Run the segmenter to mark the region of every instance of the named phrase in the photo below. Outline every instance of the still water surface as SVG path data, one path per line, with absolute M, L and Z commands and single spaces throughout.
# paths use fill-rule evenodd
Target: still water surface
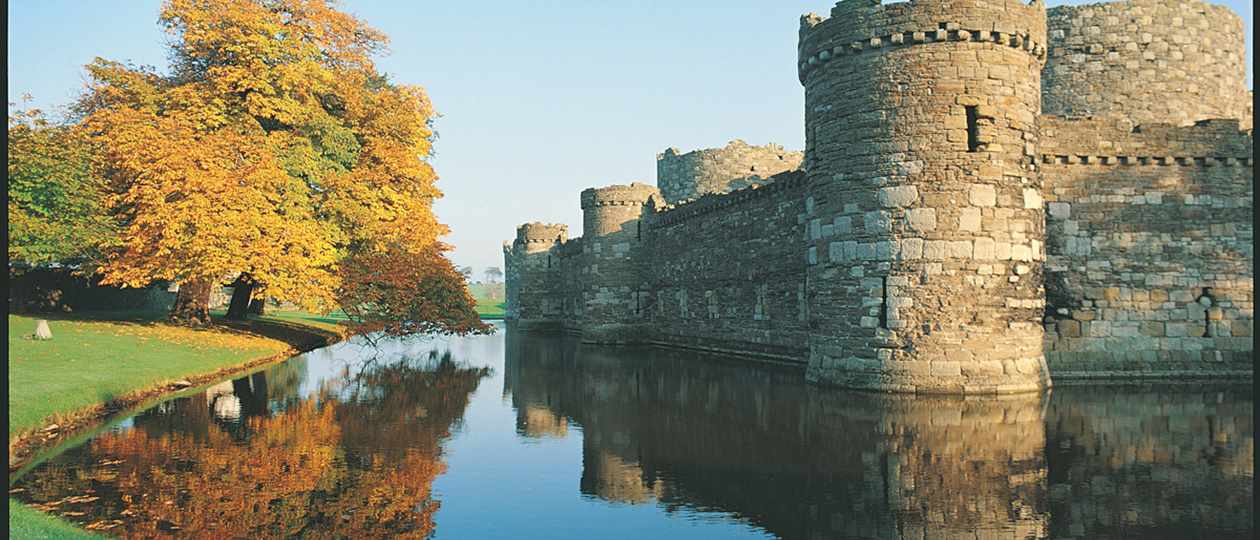
M 302 355 L 266 370 L 172 399 L 121 420 L 11 482 L 11 496 L 107 534 L 126 537 L 757 538 L 1101 538 L 1251 538 L 1253 529 L 1254 436 L 1251 386 L 1060 387 L 1045 395 L 1003 399 L 958 399 L 885 396 L 806 386 L 799 371 L 675 352 L 584 346 L 569 339 L 516 333 L 501 327 L 496 336 L 384 342 L 377 349 L 357 340 Z

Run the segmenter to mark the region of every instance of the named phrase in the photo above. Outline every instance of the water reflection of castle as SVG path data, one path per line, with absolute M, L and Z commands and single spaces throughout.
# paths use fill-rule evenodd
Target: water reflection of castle
M 508 329 L 505 390 L 517 411 L 517 432 L 526 437 L 565 436 L 569 422 L 581 426 L 583 439 L 582 493 L 619 503 L 655 502 L 666 507 L 725 512 L 779 536 L 793 538 L 850 536 L 891 538 L 952 537 L 1009 538 L 1130 535 L 1175 530 L 1194 536 L 1248 536 L 1252 526 L 1253 433 L 1250 389 L 1162 392 L 1059 388 L 1053 395 L 1002 399 L 950 399 L 843 392 L 807 386 L 794 371 L 728 366 L 721 361 L 697 362 L 679 352 L 588 347 L 566 339 L 517 333 Z

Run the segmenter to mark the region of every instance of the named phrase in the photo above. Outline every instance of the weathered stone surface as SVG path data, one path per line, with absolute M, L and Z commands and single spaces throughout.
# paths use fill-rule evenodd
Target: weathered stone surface
M 1115 2 L 1077 6 L 1059 6 L 1048 10 L 1049 54 L 1043 75 L 1043 113 L 1068 116 L 1119 115 L 1137 124 L 1158 123 L 1189 125 L 1203 118 L 1244 118 L 1251 99 L 1245 82 L 1244 21 L 1229 8 L 1198 0 L 1143 0 L 1136 2 Z
M 723 148 L 698 150 L 681 154 L 677 148 L 670 148 L 657 155 L 657 182 L 665 201 L 672 204 L 712 193 L 720 194 L 750 186 L 764 184 L 768 178 L 778 173 L 798 169 L 804 153 L 789 151 L 778 145 L 752 146 L 741 140 L 733 140 Z
M 1243 89 L 1241 24 L 1228 10 L 1196 1 L 1155 0 L 1046 9 L 1040 1 L 881 2 L 843 0 L 828 17 L 802 17 L 797 75 L 805 88 L 805 152 L 733 142 L 724 148 L 681 154 L 672 148 L 657 157 L 659 190 L 640 184 L 586 190 L 582 195 L 584 236 L 569 240 L 561 226 L 525 224 L 506 251 L 509 318 L 578 331 L 589 341 L 647 342 L 805 362 L 809 381 L 885 391 L 932 393 L 1006 393 L 1042 389 L 1052 377 L 1128 377 L 1250 373 L 1253 326 L 1252 140 L 1250 94 Z

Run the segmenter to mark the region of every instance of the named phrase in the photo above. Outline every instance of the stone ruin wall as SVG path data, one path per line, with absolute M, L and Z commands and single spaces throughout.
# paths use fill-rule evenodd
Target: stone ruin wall
M 777 174 L 768 185 L 752 187 L 721 195 L 710 194 L 687 204 L 659 209 L 649 220 L 647 257 L 651 265 L 642 282 L 648 294 L 647 320 L 651 325 L 651 341 L 708 350 L 754 352 L 799 362 L 805 355 L 808 329 L 805 308 L 805 266 L 801 254 L 804 187 L 804 174 L 798 171 Z
M 671 205 L 707 194 L 719 194 L 765 183 L 766 179 L 778 173 L 798 169 L 803 158 L 803 152 L 786 151 L 782 146 L 773 143 L 763 146 L 751 146 L 739 139 L 730 142 L 723 148 L 697 150 L 681 154 L 677 148 L 670 148 L 657 155 L 657 183 L 666 202 Z
M 1240 131 L 1238 120 L 1209 120 L 1188 128 L 1155 123 L 1135 127 L 1126 118 L 1068 119 L 1045 115 L 1042 119 L 1042 163 L 1047 209 L 1047 355 L 1053 376 L 1179 376 L 1218 370 L 1243 374 L 1252 372 L 1254 293 L 1252 134 Z
M 810 362 L 809 377 L 816 382 L 892 390 L 985 392 L 1032 388 L 1051 378 L 1223 375 L 1252 373 L 1252 151 L 1250 91 L 1241 103 L 1231 96 L 1244 73 L 1230 59 L 1243 54 L 1230 14 L 1205 4 L 1144 0 L 1117 5 L 1045 9 L 1021 0 L 925 1 L 882 5 L 869 0 L 843 0 L 828 19 L 802 17 L 800 72 L 806 95 L 806 149 L 802 170 L 740 189 L 754 155 L 778 161 L 779 146 L 752 147 L 735 140 L 725 148 L 658 155 L 659 194 L 649 185 L 616 186 L 583 192 L 584 237 L 556 242 L 518 242 L 508 249 L 509 316 L 562 327 L 598 342 L 650 342 Z M 1138 89 L 1077 77 L 1074 70 L 1097 72 L 1158 78 Z M 1223 22 L 1218 47 L 1206 52 L 1196 32 L 1201 20 Z M 1148 108 L 1165 101 L 1189 103 L 1176 118 L 1153 118 Z M 1217 87 L 1192 82 L 1219 78 Z
M 1243 119 L 1250 96 L 1245 83 L 1245 39 L 1242 19 L 1226 7 L 1195 0 L 1135 0 L 1124 2 L 1058 7 L 1048 10 L 1049 60 L 1043 74 L 1043 113 L 1063 116 L 1122 115 L 1138 123 L 1168 123 L 1185 126 L 1204 118 Z

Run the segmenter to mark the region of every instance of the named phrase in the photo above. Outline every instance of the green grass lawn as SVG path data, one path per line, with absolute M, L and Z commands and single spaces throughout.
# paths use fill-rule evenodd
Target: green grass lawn
M 53 340 L 39 341 L 28 338 L 35 332 L 36 318 L 8 315 L 9 374 L 9 434 L 43 426 L 57 414 L 75 411 L 133 391 L 192 374 L 210 372 L 286 350 L 287 343 L 244 333 L 218 329 L 197 330 L 175 327 L 141 317 L 119 320 L 49 319 Z
M 38 539 L 102 539 L 106 537 L 83 530 L 66 521 L 25 506 L 13 499 L 9 499 L 9 537 L 15 539 L 31 540 Z
M 347 316 L 339 310 L 326 315 L 322 315 L 299 311 L 272 311 L 263 316 L 263 320 L 276 320 L 294 322 L 330 329 L 341 323 L 349 320 Z
M 47 341 L 32 340 L 37 318 L 9 314 L 9 436 L 54 422 L 58 415 L 77 411 L 127 393 L 196 374 L 209 373 L 282 352 L 291 345 L 280 338 L 266 337 L 257 332 L 224 327 L 202 330 L 174 327 L 161 322 L 162 314 L 131 312 L 99 312 L 47 316 L 54 339 Z M 10 498 L 10 538 L 100 538 L 65 521 L 27 507 Z M 261 318 L 281 332 L 295 323 L 329 330 L 345 317 L 315 315 L 298 312 L 276 312 Z
M 473 283 L 468 286 L 476 303 L 476 310 L 479 316 L 484 319 L 500 319 L 504 317 L 506 303 L 503 283 Z
M 340 309 L 326 315 L 322 315 L 303 311 L 270 309 L 260 319 L 266 321 L 281 321 L 302 324 L 330 330 L 336 327 L 340 323 L 349 321 L 348 317 Z M 226 313 L 225 309 L 210 310 L 213 317 L 223 317 Z M 251 315 L 251 319 L 256 317 Z

